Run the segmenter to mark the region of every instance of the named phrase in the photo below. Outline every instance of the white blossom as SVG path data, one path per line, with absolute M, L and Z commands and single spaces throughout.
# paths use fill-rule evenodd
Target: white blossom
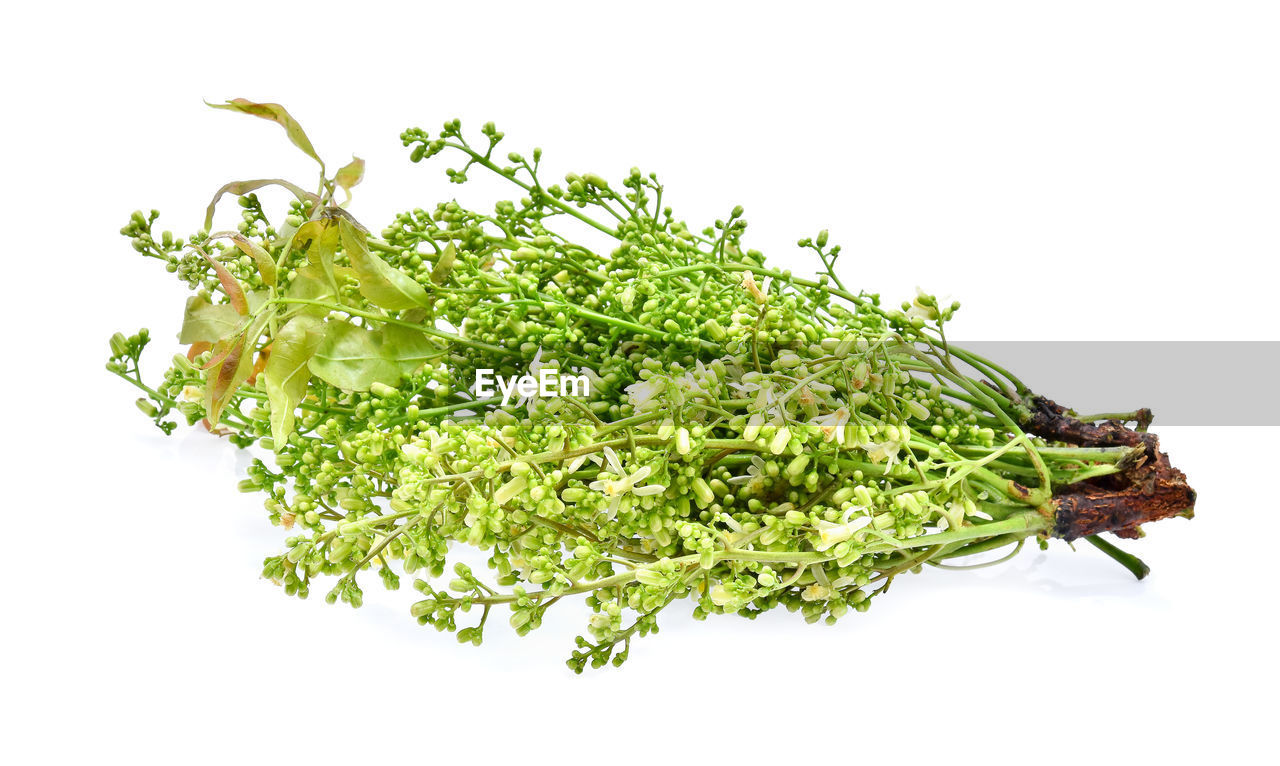
M 815 526 L 819 534 L 819 543 L 815 546 L 815 550 L 823 552 L 852 537 L 855 532 L 871 523 L 871 518 L 867 516 L 862 516 L 851 521 L 846 521 L 842 523 L 838 523 L 821 520 L 815 521 Z M 863 509 L 852 509 L 846 515 L 854 511 Z
M 650 475 L 653 470 L 648 466 L 643 466 L 628 475 L 615 451 L 609 447 L 605 447 L 604 451 L 608 464 L 608 473 L 612 473 L 615 478 L 601 479 L 592 482 L 588 485 L 591 490 L 601 492 L 610 499 L 607 518 L 612 519 L 616 514 L 625 495 L 629 494 L 639 497 L 651 496 L 662 493 L 667 488 L 662 485 L 655 484 L 635 486 Z

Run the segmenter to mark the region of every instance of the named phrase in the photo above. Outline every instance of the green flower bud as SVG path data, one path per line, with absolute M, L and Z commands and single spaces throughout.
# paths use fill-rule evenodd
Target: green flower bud
M 789 445 L 791 438 L 791 434 L 788 428 L 784 426 L 778 429 L 770 441 L 768 446 L 771 453 L 775 455 L 779 455 L 783 453 Z
M 698 477 L 691 483 L 691 487 L 701 507 L 705 507 L 711 504 L 714 500 L 715 496 L 708 484 L 703 478 Z
M 690 440 L 690 435 L 688 429 L 681 427 L 676 431 L 676 449 L 678 454 L 683 455 L 688 455 L 692 448 Z
M 810 458 L 806 455 L 802 454 L 791 461 L 788 465 L 785 471 L 786 476 L 793 481 L 801 475 L 810 462 Z
M 497 490 L 493 496 L 494 502 L 500 505 L 504 504 L 525 490 L 528 484 L 527 478 L 520 476 L 509 481 Z
M 380 398 L 389 398 L 399 394 L 398 389 L 392 387 L 381 382 L 373 382 L 370 387 L 370 392 Z

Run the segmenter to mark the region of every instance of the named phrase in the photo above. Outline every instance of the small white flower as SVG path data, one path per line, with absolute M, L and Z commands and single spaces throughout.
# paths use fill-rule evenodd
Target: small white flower
M 543 367 L 548 366 L 542 359 L 542 350 L 540 346 L 528 367 L 528 375 L 534 379 L 539 381 L 539 372 Z M 534 393 L 527 396 L 523 396 L 516 402 L 515 407 L 525 406 L 527 412 L 530 416 L 534 415 L 535 410 L 539 395 L 538 389 L 535 389 Z
M 918 317 L 927 321 L 937 320 L 940 316 L 939 306 L 950 306 L 953 301 L 949 296 L 944 297 L 932 296 L 927 295 L 921 288 L 916 287 L 916 296 L 906 313 L 907 318 Z
M 667 378 L 655 376 L 646 380 L 642 380 L 627 386 L 625 390 L 629 402 L 638 414 L 657 409 L 663 405 L 661 395 L 667 388 Z
M 803 408 L 807 409 L 815 406 L 818 400 L 813 391 L 807 384 L 799 387 L 796 396 L 798 404 Z
M 181 400 L 188 402 L 199 402 L 203 400 L 204 391 L 202 387 L 188 385 L 183 387 L 181 394 Z
M 909 429 L 905 426 L 891 426 L 886 429 L 884 441 L 872 443 L 866 446 L 868 457 L 874 463 L 885 461 L 887 470 L 891 467 L 898 462 L 899 452 L 906 447 L 910 440 L 911 434 Z
M 899 453 L 905 445 L 904 441 L 888 440 L 871 445 L 867 450 L 867 454 L 872 463 L 879 463 L 884 461 L 886 470 L 890 468 L 898 462 Z
M 599 454 L 591 453 L 587 453 L 570 459 L 565 468 L 566 472 L 570 474 L 577 472 L 588 460 L 598 466 L 603 466 L 604 461 Z M 561 449 L 568 449 L 570 441 L 567 435 Z
M 512 479 L 503 484 L 493 495 L 493 501 L 499 505 L 504 504 L 512 499 L 524 491 L 528 484 L 528 480 L 525 477 L 521 476 Z
M 830 589 L 817 583 L 814 583 L 805 588 L 801 594 L 802 600 L 809 602 L 823 600 L 827 599 L 830 595 Z
M 885 467 L 891 467 L 896 458 L 900 445 L 896 442 L 887 441 L 874 443 L 867 451 L 868 456 L 873 463 L 879 463 L 887 459 L 889 464 Z
M 694 370 L 690 370 L 674 380 L 675 386 L 692 398 L 702 396 L 713 399 L 717 397 L 717 387 L 718 381 L 714 375 L 699 359 Z
M 871 517 L 863 516 L 856 519 L 842 523 L 829 522 L 824 520 L 815 521 L 815 525 L 819 534 L 820 541 L 815 547 L 816 551 L 823 552 L 852 537 L 855 532 L 871 523 Z M 863 509 L 851 509 L 850 513 L 854 511 Z
M 528 366 L 528 371 L 529 375 L 536 378 L 539 372 L 545 364 L 541 359 L 543 351 L 540 346 Z
M 829 442 L 834 441 L 843 444 L 845 428 L 850 418 L 850 411 L 843 406 L 833 412 L 813 418 L 810 422 L 821 429 L 824 435 L 824 441 Z
M 616 514 L 625 495 L 629 494 L 639 497 L 658 495 L 667 488 L 662 485 L 656 484 L 635 486 L 651 474 L 652 468 L 644 465 L 628 475 L 615 451 L 609 447 L 605 447 L 604 451 L 608 464 L 608 472 L 617 478 L 599 479 L 588 485 L 591 490 L 601 492 L 611 500 L 606 518 L 612 519 Z
M 714 522 L 726 524 L 733 534 L 742 534 L 744 530 L 740 522 L 727 513 L 721 512 L 714 517 Z
M 743 272 L 741 279 L 741 285 L 754 299 L 758 303 L 764 304 L 767 299 L 765 294 L 755 280 L 754 274 L 749 270 Z
M 763 489 L 766 478 L 765 471 L 766 465 L 763 459 L 757 455 L 752 455 L 746 474 L 732 477 L 727 482 L 731 485 L 740 485 L 747 484 L 752 494 L 759 494 Z
M 779 426 L 786 425 L 786 415 L 781 404 L 785 397 L 779 397 L 771 380 L 760 378 L 757 373 L 749 373 L 743 376 L 741 383 L 729 383 L 731 387 L 745 394 L 755 393 L 754 401 L 750 407 L 752 414 L 749 419 L 747 428 L 742 438 L 752 440 L 758 436 L 759 430 L 766 422 Z

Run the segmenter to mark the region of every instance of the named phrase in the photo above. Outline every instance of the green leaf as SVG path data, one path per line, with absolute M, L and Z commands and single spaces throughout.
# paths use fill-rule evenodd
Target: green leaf
M 239 232 L 227 231 L 211 234 L 209 239 L 228 238 L 246 255 L 250 256 L 256 264 L 265 284 L 269 286 L 275 286 L 277 279 L 277 265 L 267 250 L 257 243 L 249 239 Z
M 366 236 L 345 219 L 337 219 L 343 248 L 350 260 L 360 282 L 360 292 L 372 303 L 384 309 L 396 311 L 419 307 L 428 307 L 432 303 L 423 287 L 409 276 L 387 264 L 383 259 L 369 251 Z
M 304 223 L 294 235 L 281 259 L 284 264 L 294 250 L 306 251 L 308 264 L 317 268 L 324 280 L 337 295 L 337 284 L 334 271 L 333 259 L 339 243 L 339 231 L 333 220 L 328 218 L 320 218 Z
M 253 102 L 246 99 L 238 98 L 229 101 L 225 104 L 207 104 L 216 109 L 223 109 L 247 114 L 275 122 L 284 128 L 291 142 L 309 156 L 316 160 L 323 168 L 324 164 L 315 151 L 309 139 L 299 124 L 281 104 L 266 102 Z
M 432 270 L 431 275 L 431 280 L 437 284 L 443 284 L 447 279 L 453 268 L 456 258 L 456 249 L 453 243 L 449 243 L 444 251 L 440 256 Z
M 299 315 L 288 322 L 277 332 L 272 342 L 270 354 L 264 373 L 264 380 L 271 411 L 270 416 L 272 438 L 277 450 L 284 446 L 289 435 L 293 432 L 297 406 L 304 398 L 311 375 L 309 364 L 323 338 L 320 321 L 313 316 Z
M 330 321 L 325 323 L 323 340 L 310 362 L 310 369 L 314 374 L 330 384 L 347 391 L 366 391 L 374 382 L 395 383 L 399 376 L 398 368 L 382 354 L 381 334 L 341 321 Z
M 389 326 L 381 330 L 368 330 L 340 320 L 332 320 L 325 323 L 323 340 L 310 361 L 310 368 L 313 374 L 332 385 L 347 391 L 366 391 L 375 382 L 391 385 L 397 384 L 402 376 L 413 371 L 438 353 L 429 338 L 423 334 L 407 328 Z
M 350 198 L 350 189 L 359 184 L 363 177 L 365 166 L 364 160 L 353 156 L 353 160 L 336 172 L 334 179 L 335 184 L 347 192 L 349 200 Z
M 286 292 L 286 298 L 327 302 L 335 302 L 335 295 L 332 288 L 318 268 L 311 266 L 307 266 L 300 269 Z M 322 318 L 329 313 L 329 309 L 323 307 L 304 304 L 291 304 L 290 312 L 311 315 Z
M 233 335 L 244 327 L 245 319 L 234 307 L 228 304 L 211 304 L 200 296 L 192 296 L 187 302 L 183 324 L 177 340 L 183 344 L 193 344 L 199 342 L 213 343 Z
M 410 374 L 418 369 L 429 360 L 439 357 L 442 353 L 437 341 L 417 330 L 389 324 L 382 330 L 385 350 L 398 366 L 401 376 Z
M 249 309 L 251 314 L 256 314 L 261 307 L 266 303 L 270 296 L 269 291 L 265 290 L 250 291 L 246 296 Z
M 310 200 L 315 205 L 319 205 L 320 199 L 316 194 L 307 191 L 288 181 L 281 179 L 257 179 L 253 180 L 230 182 L 219 189 L 207 207 L 204 225 L 205 230 L 211 229 L 216 207 L 221 198 L 224 194 L 229 193 L 240 196 L 270 185 L 276 185 L 287 189 L 298 199 L 303 202 Z

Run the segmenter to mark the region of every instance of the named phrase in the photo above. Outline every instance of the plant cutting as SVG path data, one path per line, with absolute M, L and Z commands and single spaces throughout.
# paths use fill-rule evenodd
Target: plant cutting
M 320 168 L 315 185 L 268 178 L 228 183 L 215 194 L 201 229 L 186 238 L 156 228 L 158 213 L 135 213 L 122 231 L 139 254 L 161 262 L 189 288 L 177 353 L 160 379 L 149 383 L 139 371 L 149 332 L 113 336 L 108 369 L 142 391 L 137 406 L 167 434 L 185 421 L 257 453 L 240 489 L 261 495 L 271 522 L 290 532 L 282 551 L 265 559 L 263 575 L 298 597 L 323 581 L 327 600 L 360 606 L 369 577 L 394 590 L 406 575 L 419 595 L 408 608 L 416 620 L 478 645 L 497 616 L 522 635 L 540 626 L 547 608 L 580 595 L 591 615 L 567 663 L 574 671 L 625 661 L 634 638 L 656 631 L 658 615 L 677 601 L 689 602 L 695 617 L 760 614 L 779 605 L 815 623 L 866 610 L 906 573 L 990 565 L 1014 556 L 1028 543 L 1086 540 L 1141 578 L 1147 566 L 1100 535 L 1139 538 L 1143 523 L 1192 514 L 1196 494 L 1162 451 L 1146 410 L 1089 419 L 1037 394 L 1000 365 L 947 342 L 945 327 L 960 306 L 923 293 L 897 306 L 843 284 L 827 231 L 799 241 L 819 267 L 813 278 L 775 269 L 743 240 L 748 225 L 739 206 L 706 228 L 694 229 L 676 217 L 657 175 L 633 169 L 615 183 L 589 172 L 547 182 L 541 152 L 499 152 L 504 134 L 488 123 L 473 141 L 454 120 L 437 131 L 410 129 L 400 137 L 413 162 L 452 156 L 451 182 L 488 172 L 508 183 L 512 194 L 482 213 L 452 200 L 404 212 L 374 231 L 347 209 L 365 166 L 358 158 L 331 173 L 296 120 L 280 105 L 238 99 L 217 107 L 274 121 Z M 236 228 L 214 230 L 215 209 L 227 195 L 240 203 Z M 494 390 L 496 381 L 553 379 L 587 385 Z M 287 191 L 288 205 L 270 217 L 259 190 Z M 488 571 L 460 562 L 459 548 L 473 549 Z

